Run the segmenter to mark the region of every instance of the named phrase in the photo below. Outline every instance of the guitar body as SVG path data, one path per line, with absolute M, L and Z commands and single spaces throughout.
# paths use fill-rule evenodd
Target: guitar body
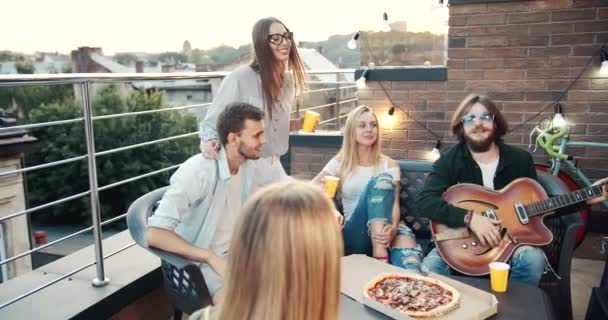
M 524 205 L 547 199 L 547 195 L 543 188 L 534 180 L 526 178 L 521 178 L 513 181 L 501 190 L 496 191 L 474 184 L 459 184 L 451 187 L 442 196 L 445 201 L 457 207 L 482 212 L 492 210 L 501 222 L 501 240 L 497 247 L 482 246 L 477 238 L 466 227 L 458 228 L 450 228 L 446 225 L 431 221 L 431 230 L 441 256 L 452 268 L 464 274 L 477 276 L 489 273 L 489 263 L 496 261 L 505 262 L 509 259 L 517 247 L 523 245 L 541 246 L 550 243 L 553 239 L 553 235 L 543 222 L 543 217 L 553 212 L 530 217 L 528 224 L 522 224 L 519 219 L 514 206 L 518 201 Z M 442 236 L 450 238 L 445 240 L 440 240 Z

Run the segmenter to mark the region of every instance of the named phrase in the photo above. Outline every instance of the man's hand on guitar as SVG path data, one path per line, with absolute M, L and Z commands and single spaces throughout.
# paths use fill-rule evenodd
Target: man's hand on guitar
M 493 220 L 480 214 L 480 212 L 473 212 L 469 226 L 471 230 L 479 240 L 481 245 L 495 247 L 499 245 L 501 239 L 500 237 L 499 226 L 501 222 L 500 220 Z
M 608 177 L 599 180 L 592 184 L 595 186 L 596 185 L 602 185 L 603 183 L 602 191 L 603 191 L 601 196 L 587 200 L 586 202 L 589 206 L 590 205 L 596 204 L 604 201 L 608 201 Z

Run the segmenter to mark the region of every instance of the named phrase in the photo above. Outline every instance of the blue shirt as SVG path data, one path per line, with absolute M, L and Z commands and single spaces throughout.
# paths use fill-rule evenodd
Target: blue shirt
M 148 221 L 148 226 L 160 228 L 173 231 L 185 240 L 201 248 L 209 249 L 210 244 L 217 228 L 217 224 L 223 213 L 227 210 L 226 205 L 228 186 L 231 176 L 223 147 L 220 151 L 220 160 L 214 160 L 206 159 L 200 154 L 193 156 L 183 163 L 170 179 L 170 185 L 163 197 L 158 208 Z M 266 170 L 267 162 L 248 160 L 239 167 L 242 172 L 242 196 L 241 203 L 245 202 L 248 198 L 258 187 L 272 182 L 272 177 L 267 178 L 259 172 Z

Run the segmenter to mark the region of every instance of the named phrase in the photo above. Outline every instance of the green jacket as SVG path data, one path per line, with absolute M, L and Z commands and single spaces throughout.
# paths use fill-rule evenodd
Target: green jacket
M 422 190 L 416 199 L 415 204 L 420 213 L 432 220 L 454 227 L 465 226 L 464 217 L 468 211 L 448 204 L 440 197 L 450 187 L 459 183 L 471 183 L 483 185 L 483 180 L 480 168 L 472 157 L 468 148 L 463 142 L 447 148 L 433 165 L 433 170 L 426 179 Z M 517 178 L 526 177 L 536 180 L 537 176 L 531 154 L 524 150 L 499 142 L 499 161 L 494 179 L 494 186 L 496 190 L 501 189 Z

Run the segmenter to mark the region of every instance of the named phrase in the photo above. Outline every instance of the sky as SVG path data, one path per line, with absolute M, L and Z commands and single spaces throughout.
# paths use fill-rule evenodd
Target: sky
M 29 54 L 38 51 L 67 53 L 81 46 L 101 46 L 105 55 L 120 52 L 152 52 L 181 51 L 184 40 L 189 40 L 193 48 L 207 49 L 223 44 L 236 47 L 250 42 L 252 26 L 258 19 L 269 16 L 277 17 L 293 31 L 297 41 L 321 41 L 334 34 L 350 34 L 357 30 L 379 30 L 382 20 L 382 13 L 387 12 L 390 21 L 407 20 L 408 31 L 430 31 L 436 33 L 445 32 L 443 21 L 447 20 L 447 8 L 437 8 L 438 0 L 325 0 L 288 1 L 266 0 L 175 0 L 164 2 L 133 0 L 78 1 L 74 0 L 22 0 L 6 2 L 2 6 L 3 15 L 0 21 L 0 49 Z

